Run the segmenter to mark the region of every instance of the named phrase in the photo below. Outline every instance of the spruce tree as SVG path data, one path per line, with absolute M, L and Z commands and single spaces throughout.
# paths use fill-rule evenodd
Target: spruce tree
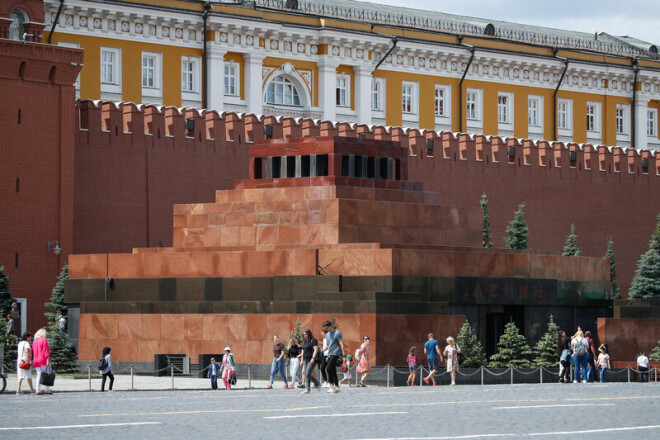
M 660 213 L 657 217 L 656 228 L 649 243 L 649 250 L 641 256 L 629 291 L 629 298 L 642 298 L 647 299 L 660 298 Z
M 616 263 L 615 256 L 613 250 L 613 239 L 608 239 L 607 251 L 605 257 L 609 260 L 610 264 L 610 281 L 612 284 L 613 295 L 614 299 L 622 299 L 619 289 L 617 280 L 616 267 Z
M 530 366 L 529 358 L 533 353 L 523 335 L 519 334 L 519 331 L 515 323 L 509 322 L 505 327 L 505 331 L 498 343 L 498 350 L 496 354 L 491 356 L 489 366 L 492 368 L 506 368 L 510 367 L 525 368 Z
M 640 258 L 629 292 L 629 298 L 640 298 L 647 299 L 660 298 L 660 254 L 653 250 L 649 250 Z
M 658 345 L 654 348 L 652 352 L 649 356 L 649 359 L 652 361 L 660 362 L 660 341 L 658 341 Z
M 4 271 L 4 266 L 0 265 L 0 313 L 4 319 L 10 312 L 13 301 L 9 285 L 9 279 L 8 275 Z M 4 326 L 3 331 L 4 333 Z
M 563 249 L 562 256 L 579 256 L 581 252 L 578 246 L 577 247 L 577 242 L 578 238 L 575 232 L 575 225 L 571 223 L 570 234 L 567 236 L 565 245 Z
M 16 367 L 17 351 L 17 344 L 18 344 L 16 335 L 12 334 L 8 336 L 4 333 L 7 325 L 6 313 L 2 315 L 0 315 L 0 329 L 2 329 L 2 333 L 0 335 L 0 342 L 4 347 L 4 355 L 2 362 L 7 370 L 8 369 L 13 372 Z
M 302 322 L 298 319 L 297 318 L 294 328 L 294 330 L 290 332 L 290 335 L 293 341 L 294 340 L 297 344 L 301 345 L 303 340 L 302 335 Z
M 489 211 L 489 207 L 487 197 L 485 193 L 483 193 L 480 200 L 480 204 L 482 209 L 482 246 L 485 248 L 490 248 L 494 247 L 492 240 L 491 227 L 490 222 Z
M 525 204 L 524 202 L 519 205 L 518 210 L 514 211 L 514 218 L 506 229 L 506 235 L 504 238 L 506 247 L 510 249 L 524 249 L 528 248 L 528 241 L 529 229 L 526 224 L 524 218 L 524 212 Z
M 553 367 L 557 365 L 558 357 L 557 349 L 558 343 L 559 328 L 555 322 L 554 323 L 553 315 L 550 315 L 547 331 L 541 339 L 539 340 L 534 349 L 536 356 L 534 363 L 534 367 Z
M 77 355 L 74 347 L 69 340 L 68 332 L 59 329 L 58 323 L 60 316 L 64 317 L 68 321 L 68 308 L 64 303 L 64 284 L 68 277 L 68 266 L 64 265 L 58 278 L 55 286 L 52 290 L 51 301 L 45 304 L 46 308 L 51 310 L 45 313 L 48 319 L 47 331 L 50 346 L 52 367 L 56 372 L 63 373 L 78 372 Z
M 457 344 L 461 349 L 462 358 L 461 367 L 470 368 L 477 368 L 486 365 L 486 355 L 481 343 L 475 334 L 468 320 L 466 320 L 459 332 L 456 341 Z

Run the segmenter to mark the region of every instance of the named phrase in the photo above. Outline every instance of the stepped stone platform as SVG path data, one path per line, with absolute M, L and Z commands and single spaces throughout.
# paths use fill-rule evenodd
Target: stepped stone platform
M 93 359 L 104 344 L 119 346 L 118 360 L 148 362 L 157 353 L 184 353 L 194 358 L 200 353 L 216 353 L 228 344 L 238 347 L 238 362 L 269 362 L 272 334 L 288 335 L 298 319 L 318 332 L 322 321 L 335 316 L 351 351 L 367 332 L 375 342 L 373 360 L 379 363 L 401 364 L 409 347 L 423 342 L 429 330 L 441 335 L 456 334 L 466 316 L 486 335 L 486 313 L 497 313 L 501 305 L 518 307 L 527 333 L 539 330 L 535 320 L 550 310 L 561 321 L 580 313 L 601 313 L 612 303 L 608 261 L 600 258 L 562 257 L 545 253 L 481 248 L 481 210 L 477 207 L 444 206 L 438 194 L 425 192 L 421 183 L 408 181 L 408 151 L 395 142 L 333 137 L 259 141 L 250 148 L 250 179 L 235 182 L 235 190 L 216 191 L 216 202 L 174 206 L 173 248 L 138 248 L 127 254 L 70 255 L 66 302 L 80 305 L 79 340 L 80 359 Z

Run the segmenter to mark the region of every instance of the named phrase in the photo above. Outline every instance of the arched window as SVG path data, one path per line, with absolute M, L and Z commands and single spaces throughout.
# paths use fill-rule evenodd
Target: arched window
M 300 96 L 294 84 L 288 79 L 280 75 L 275 77 L 267 86 L 265 99 L 267 104 L 271 104 L 295 106 L 301 106 Z
M 12 12 L 10 17 L 12 22 L 9 29 L 9 39 L 21 41 L 24 39 L 24 23 L 28 21 L 26 13 L 19 9 L 17 9 Z

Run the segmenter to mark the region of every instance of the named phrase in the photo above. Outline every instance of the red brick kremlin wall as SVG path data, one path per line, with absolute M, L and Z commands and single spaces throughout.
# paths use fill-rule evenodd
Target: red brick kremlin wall
M 495 245 L 502 248 L 504 231 L 518 203 L 526 202 L 526 219 L 530 228 L 530 248 L 560 253 L 571 223 L 575 223 L 584 256 L 604 256 L 608 237 L 614 238 L 620 284 L 624 292 L 629 286 L 638 256 L 645 251 L 660 208 L 660 152 L 637 151 L 586 145 L 525 141 L 402 129 L 288 118 L 263 117 L 206 111 L 200 114 L 193 110 L 180 111 L 174 108 L 79 101 L 77 105 L 80 128 L 76 136 L 75 223 L 74 253 L 127 252 L 133 247 L 172 245 L 173 203 L 213 202 L 215 190 L 231 188 L 234 180 L 248 178 L 248 149 L 251 141 L 264 139 L 263 125 L 273 125 L 273 138 L 327 135 L 354 136 L 398 141 L 413 154 L 409 161 L 409 180 L 424 182 L 424 190 L 439 192 L 445 204 L 478 207 L 480 194 L 488 193 Z M 186 133 L 184 119 L 195 119 L 194 132 Z M 426 150 L 425 138 L 435 139 L 433 152 Z M 515 156 L 510 161 L 507 147 L 515 147 Z M 569 151 L 575 151 L 575 161 L 571 163 Z M 642 159 L 648 159 L 648 168 L 642 168 Z
M 0 40 L 0 94 L 3 100 L 0 110 L 0 234 L 0 263 L 10 278 L 10 289 L 14 298 L 27 298 L 28 331 L 33 332 L 46 322 L 44 304 L 49 299 L 59 271 L 74 246 L 74 145 L 76 133 L 73 107 L 75 92 L 73 86 L 83 61 L 83 51 L 79 50 L 18 41 Z M 47 252 L 47 242 L 57 240 L 63 252 L 58 256 Z M 0 16 L 3 15 L 4 2 L 0 9 Z

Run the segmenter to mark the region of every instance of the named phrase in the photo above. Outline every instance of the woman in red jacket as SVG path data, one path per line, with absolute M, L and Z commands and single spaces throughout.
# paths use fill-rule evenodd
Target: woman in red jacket
M 37 377 L 36 379 L 37 385 L 36 387 L 37 395 L 52 394 L 49 387 L 41 384 L 41 378 L 44 373 L 48 373 L 50 369 L 50 350 L 48 342 L 46 338 L 47 334 L 45 329 L 41 328 L 35 333 L 32 347 L 33 355 L 33 366 L 37 373 Z

